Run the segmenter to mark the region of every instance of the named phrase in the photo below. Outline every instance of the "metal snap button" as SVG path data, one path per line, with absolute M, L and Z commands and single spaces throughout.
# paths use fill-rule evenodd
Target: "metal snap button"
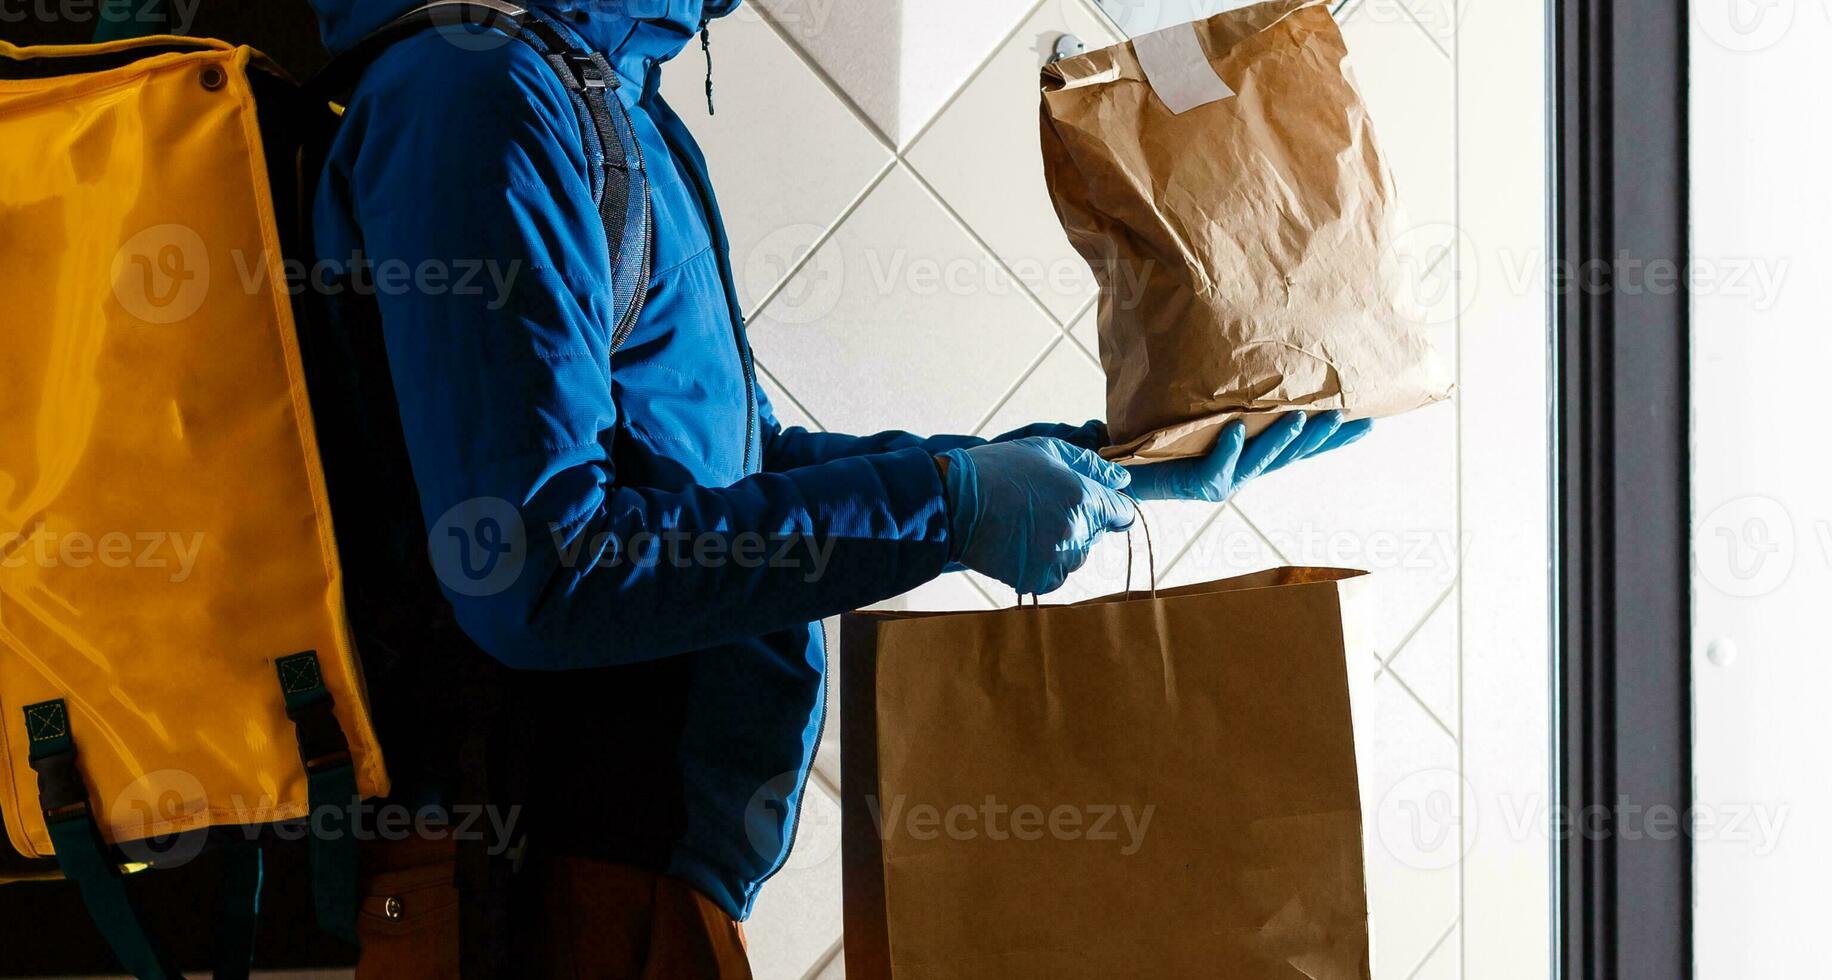
M 397 896 L 391 896 L 385 899 L 383 907 L 383 914 L 388 920 L 399 921 L 404 917 L 404 909 L 403 904 Z

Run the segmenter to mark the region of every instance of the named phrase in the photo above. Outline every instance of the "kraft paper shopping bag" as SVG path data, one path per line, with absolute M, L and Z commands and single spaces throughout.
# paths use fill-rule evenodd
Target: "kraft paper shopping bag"
M 1452 376 L 1431 345 L 1414 278 L 1425 269 L 1431 228 L 1409 235 L 1369 115 L 1348 67 L 1345 41 L 1323 0 L 1274 0 L 1170 28 L 1047 66 L 1042 73 L 1042 145 L 1046 178 L 1063 227 L 1101 286 L 1098 316 L 1100 357 L 1108 381 L 1109 458 L 1138 462 L 1196 455 L 1212 446 L 1224 422 L 1244 418 L 1251 436 L 1285 410 L 1342 410 L 1351 418 L 1393 415 L 1450 397 Z
M 845 617 L 842 628 L 842 765 L 846 967 L 851 980 L 1196 978 L 1367 980 L 1369 948 L 1358 781 L 1345 650 L 1351 649 L 1352 602 L 1365 573 L 1337 569 L 1283 568 L 1218 582 L 1076 604 L 948 614 L 866 612 Z

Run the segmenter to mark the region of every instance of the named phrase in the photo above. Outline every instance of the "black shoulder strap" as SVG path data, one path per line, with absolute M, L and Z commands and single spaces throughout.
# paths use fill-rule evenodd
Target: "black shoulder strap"
M 614 352 L 627 339 L 640 314 L 647 293 L 651 271 L 653 231 L 648 183 L 640 146 L 625 107 L 615 93 L 622 83 L 603 54 L 588 50 L 573 31 L 539 13 L 499 0 L 437 0 L 405 13 L 362 39 L 337 57 L 306 86 L 310 96 L 336 102 L 350 91 L 364 70 L 387 46 L 428 29 L 463 33 L 471 44 L 482 30 L 494 30 L 527 44 L 551 67 L 565 87 L 579 117 L 593 193 L 606 236 L 616 321 L 610 346 Z

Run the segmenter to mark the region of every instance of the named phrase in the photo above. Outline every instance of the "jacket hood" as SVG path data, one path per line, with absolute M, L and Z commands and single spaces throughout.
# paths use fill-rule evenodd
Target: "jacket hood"
M 726 15 L 738 7 L 743 0 L 519 0 L 522 6 L 539 10 L 569 25 L 589 46 L 619 61 L 634 58 L 663 62 L 675 56 L 705 21 Z M 332 54 L 341 53 L 372 31 L 405 12 L 423 4 L 426 0 L 309 0 L 319 17 L 322 40 Z

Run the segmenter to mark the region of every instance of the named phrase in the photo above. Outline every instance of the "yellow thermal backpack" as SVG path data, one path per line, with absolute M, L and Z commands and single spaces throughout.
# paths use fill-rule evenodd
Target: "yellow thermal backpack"
M 207 845 L 226 852 L 227 888 L 245 893 L 246 918 L 231 915 L 219 975 L 246 974 L 264 827 L 304 824 L 320 925 L 354 942 L 356 843 L 338 811 L 390 790 L 352 634 L 285 268 L 316 178 L 307 144 L 334 130 L 333 107 L 322 88 L 298 86 L 259 52 L 213 39 L 158 36 L 77 46 L 0 47 L 0 423 L 0 806 L 9 843 L 24 857 L 49 858 L 80 887 L 90 912 L 124 966 L 142 978 L 180 975 L 141 925 L 123 870 L 187 859 Z M 347 86 L 382 46 L 417 30 L 458 25 L 519 35 L 566 77 L 618 213 L 601 206 L 613 244 L 649 215 L 639 158 L 608 151 L 634 144 L 606 63 L 536 16 L 499 2 L 443 3 L 410 12 L 326 70 L 332 84 Z M 611 256 L 621 304 L 641 295 L 649 266 L 645 234 L 632 254 Z

